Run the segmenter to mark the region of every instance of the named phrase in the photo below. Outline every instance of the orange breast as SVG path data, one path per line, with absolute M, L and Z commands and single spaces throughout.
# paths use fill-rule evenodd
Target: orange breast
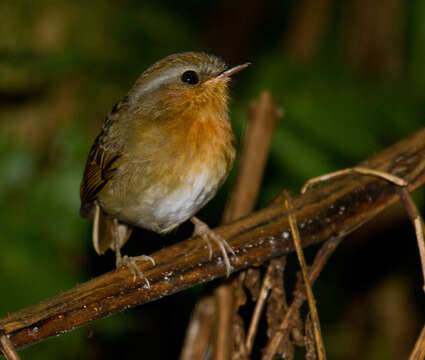
M 162 127 L 150 127 L 150 133 L 134 134 L 134 140 L 138 138 L 137 145 L 126 157 L 115 177 L 99 198 L 104 209 L 122 221 L 159 232 L 166 232 L 190 218 L 214 196 L 227 177 L 231 169 L 235 155 L 234 136 L 227 117 L 210 117 L 211 113 L 199 113 L 195 118 L 189 110 L 184 116 Z

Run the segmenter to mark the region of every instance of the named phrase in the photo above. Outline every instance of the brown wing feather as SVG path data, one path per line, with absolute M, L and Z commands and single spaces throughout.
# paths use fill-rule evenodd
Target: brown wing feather
M 84 172 L 83 178 L 80 189 L 81 207 L 80 212 L 83 217 L 89 217 L 93 215 L 94 207 L 94 202 L 97 197 L 97 195 L 112 177 L 115 169 L 113 165 L 114 163 L 121 155 L 114 151 L 107 151 L 100 144 L 101 133 L 97 138 L 90 151 Z
M 91 217 L 94 213 L 94 205 L 98 194 L 113 176 L 116 169 L 114 165 L 116 161 L 121 155 L 123 144 L 122 134 L 117 126 L 121 118 L 125 117 L 125 114 L 128 108 L 128 97 L 125 97 L 114 106 L 111 112 L 106 118 L 101 131 L 97 137 L 90 151 L 84 172 L 80 190 L 81 205 L 80 212 L 81 216 L 86 217 Z

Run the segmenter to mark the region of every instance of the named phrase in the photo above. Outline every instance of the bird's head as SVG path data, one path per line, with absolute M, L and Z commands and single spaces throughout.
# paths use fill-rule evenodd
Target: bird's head
M 206 109 L 213 111 L 227 111 L 228 83 L 232 75 L 246 68 L 249 64 L 247 63 L 229 68 L 221 59 L 204 53 L 194 52 L 187 52 L 169 56 L 155 63 L 144 72 L 135 83 L 129 94 L 129 103 L 136 113 L 149 116 L 153 118 L 168 117 L 173 117 L 185 111 L 195 111 Z

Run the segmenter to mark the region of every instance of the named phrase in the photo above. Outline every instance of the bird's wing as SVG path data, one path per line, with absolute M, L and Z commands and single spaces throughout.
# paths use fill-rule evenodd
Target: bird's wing
M 81 205 L 80 212 L 83 217 L 89 217 L 93 215 L 94 206 L 94 202 L 97 198 L 97 195 L 113 176 L 116 169 L 117 168 L 113 166 L 117 159 L 121 157 L 121 153 L 115 149 L 108 149 L 102 146 L 100 138 L 102 136 L 102 132 L 96 139 L 89 154 L 85 168 L 80 190 Z
M 132 227 L 122 223 L 105 213 L 96 201 L 97 195 L 102 189 L 113 177 L 116 167 L 116 161 L 121 156 L 119 152 L 115 151 L 105 150 L 101 144 L 99 137 L 101 133 L 96 140 L 90 152 L 84 173 L 80 191 L 81 201 L 81 205 L 80 212 L 83 217 L 89 217 L 94 215 L 93 232 L 93 244 L 97 253 L 101 255 L 109 248 L 115 250 L 119 250 L 125 243 L 128 239 L 131 233 Z
M 123 135 L 119 130 L 120 129 L 119 122 L 126 110 L 127 104 L 127 98 L 125 98 L 116 104 L 106 119 L 101 132 L 97 137 L 90 151 L 86 164 L 80 189 L 81 206 L 80 211 L 81 216 L 86 217 L 91 217 L 94 213 L 94 204 L 98 194 L 108 182 L 112 179 L 117 167 L 117 161 L 122 155 L 123 146 L 124 142 Z

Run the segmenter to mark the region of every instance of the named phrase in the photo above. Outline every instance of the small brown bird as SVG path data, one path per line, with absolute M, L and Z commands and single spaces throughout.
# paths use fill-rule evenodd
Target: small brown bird
M 235 140 L 228 114 L 228 85 L 230 76 L 246 68 L 249 63 L 229 68 L 218 58 L 204 53 L 189 52 L 171 55 L 155 63 L 140 76 L 125 98 L 116 104 L 106 118 L 101 131 L 91 148 L 86 165 L 80 190 L 81 204 L 80 214 L 84 217 L 94 216 L 93 233 L 93 244 L 97 254 L 102 254 L 109 248 L 115 251 L 117 266 L 128 265 L 133 273 L 143 277 L 132 262 L 134 258 L 122 257 L 120 250 L 130 236 L 133 225 L 163 234 L 170 231 L 186 220 L 191 219 L 195 226 L 195 232 L 208 242 L 211 251 L 210 239 L 216 242 L 222 252 L 228 275 L 231 271 L 227 252 L 233 253 L 231 247 L 205 224 L 194 216 L 216 193 L 227 177 L 232 167 L 235 156 Z M 153 262 L 152 258 L 143 256 Z

